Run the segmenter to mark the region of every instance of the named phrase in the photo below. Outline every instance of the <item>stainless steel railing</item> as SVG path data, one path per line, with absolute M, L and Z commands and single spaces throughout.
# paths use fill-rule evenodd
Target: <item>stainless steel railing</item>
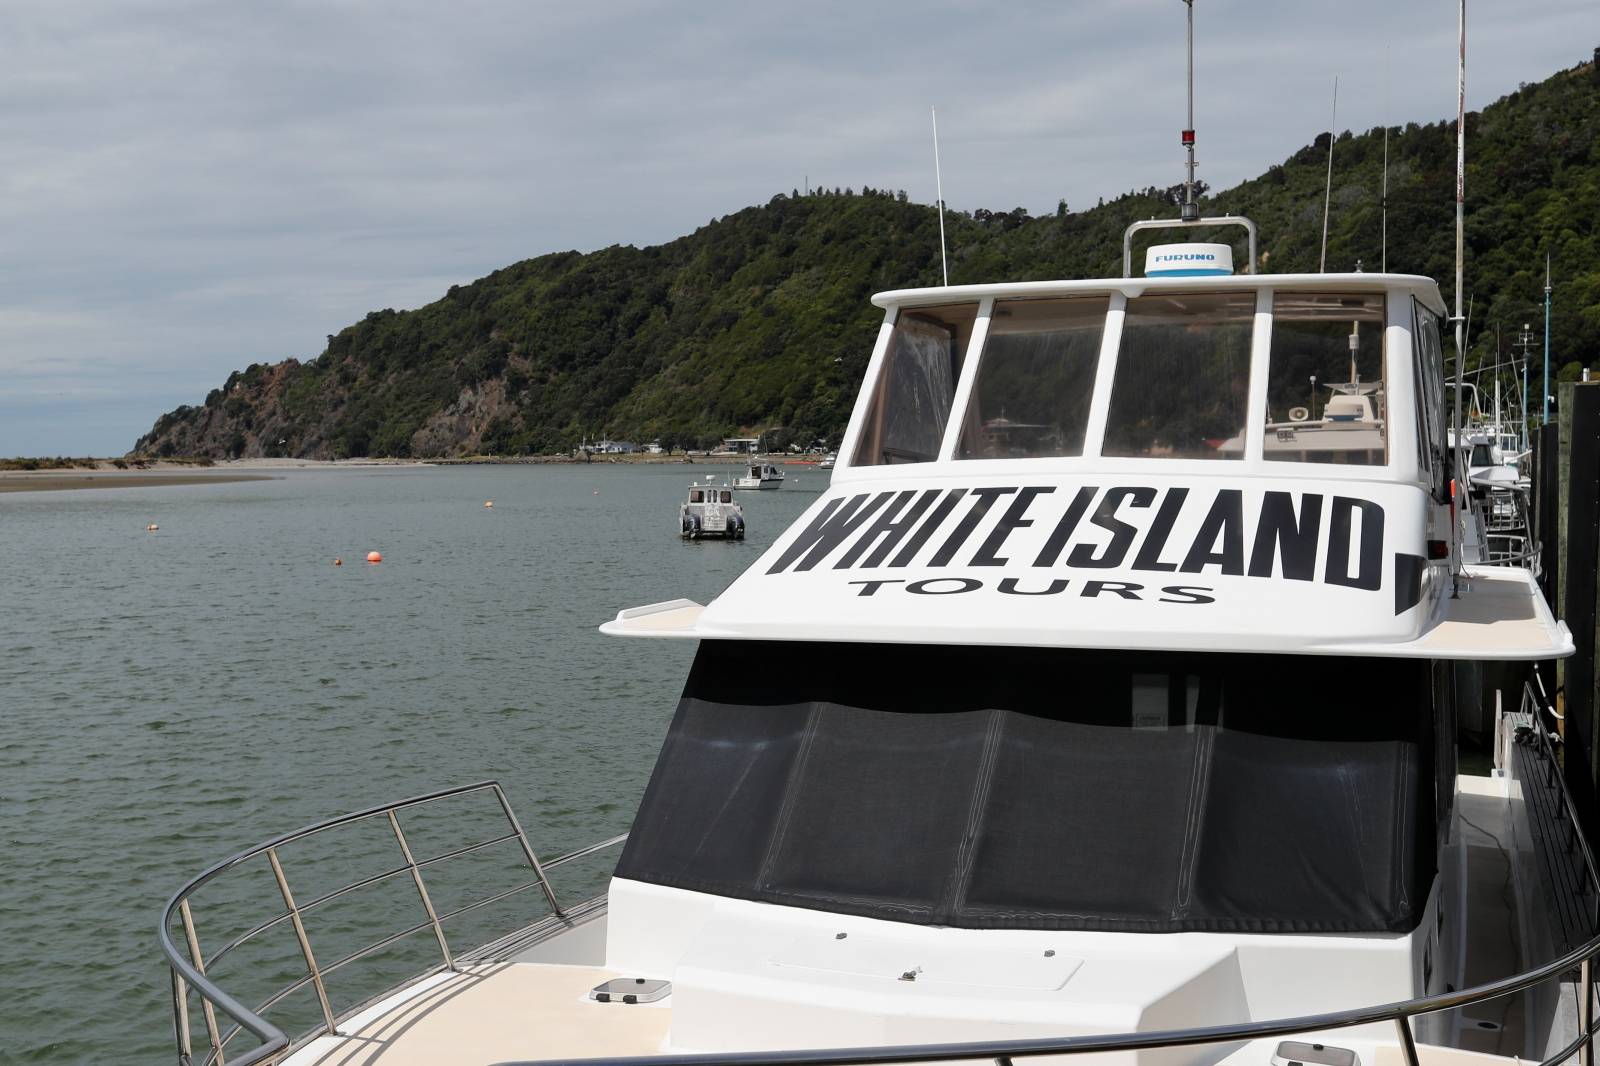
M 442 960 L 399 987 L 453 969 L 495 947 L 494 942 L 464 953 L 452 950 L 444 924 L 460 916 L 538 887 L 547 909 L 525 932 L 546 921 L 557 928 L 595 913 L 604 904 L 598 897 L 563 910 L 547 874 L 550 870 L 614 846 L 626 839 L 625 833 L 541 863 L 498 782 L 486 781 L 418 796 L 310 825 L 233 855 L 203 872 L 176 892 L 164 909 L 158 936 L 171 972 L 175 1034 L 179 1064 L 247 1065 L 274 1062 L 291 1046 L 291 1038 L 265 1015 L 307 985 L 313 988 L 322 1022 L 303 1038 L 337 1032 L 338 1020 L 356 1010 L 337 1012 L 327 990 L 326 976 L 418 933 L 431 932 Z M 294 895 L 279 851 L 286 845 L 371 819 L 385 819 L 403 860 L 397 865 L 302 902 Z M 327 963 L 319 961 L 302 916 L 337 899 L 407 875 L 415 889 L 424 919 Z M 283 910 L 238 935 L 208 957 L 202 953 L 191 901 L 197 891 L 253 859 L 266 857 L 282 900 Z M 441 800 L 478 794 L 492 794 L 509 831 L 418 860 L 402 827 L 399 813 Z M 275 991 L 253 1010 L 223 989 L 210 976 L 220 961 L 244 945 L 286 923 L 291 927 L 306 973 Z M 429 891 L 424 870 L 442 863 L 514 841 L 533 874 L 532 880 L 440 913 Z M 190 1009 L 191 993 L 198 998 L 208 1046 L 196 1060 Z M 252 1035 L 259 1043 L 230 1058 L 229 1046 L 242 1032 Z M 184 951 L 174 940 L 174 929 L 181 929 Z M 225 1032 L 218 1013 L 232 1024 Z
M 1580 852 L 1587 879 L 1585 890 L 1596 907 L 1590 938 L 1551 961 L 1527 971 L 1459 991 L 1369 1007 L 1284 1019 L 1142 1033 L 893 1046 L 542 1061 L 537 1066 L 569 1062 L 586 1066 L 884 1066 L 901 1063 L 987 1060 L 1003 1066 L 1035 1056 L 1147 1050 L 1242 1042 L 1391 1023 L 1407 1066 L 1421 1066 L 1411 1022 L 1415 1018 L 1501 999 L 1577 971 L 1579 1032 L 1540 1066 L 1556 1066 L 1576 1056 L 1581 1066 L 1594 1066 L 1593 1045 L 1596 1034 L 1594 966 L 1600 948 L 1600 877 L 1592 850 L 1580 830 L 1579 813 L 1567 788 L 1543 716 L 1556 713 L 1536 674 L 1524 687 L 1522 708 L 1534 714 L 1535 726 L 1522 742 L 1532 745 L 1545 761 L 1546 785 L 1559 793 L 1561 809 L 1573 830 L 1566 843 Z M 514 837 L 527 842 L 495 782 L 483 782 L 349 815 L 289 834 L 218 864 L 186 886 L 169 902 L 161 928 L 161 944 L 172 968 L 181 1063 L 193 1062 L 188 1042 L 187 988 L 199 993 L 214 1054 L 203 1060 L 221 1065 L 224 1046 L 240 1030 L 255 1034 L 261 1045 L 231 1061 L 237 1066 L 276 1061 L 290 1045 L 287 1036 L 260 1015 L 285 995 L 310 983 L 318 968 L 303 936 L 308 974 L 255 1012 L 246 1008 L 205 977 L 205 968 L 250 936 L 292 919 L 297 906 L 285 892 L 287 911 L 202 961 L 189 915 L 188 898 L 199 887 L 242 862 L 312 834 L 448 796 L 492 788 L 514 829 L 511 834 L 416 863 L 407 851 L 405 864 L 299 906 L 300 913 L 339 895 L 356 891 L 378 880 L 424 867 Z M 625 834 L 540 864 L 528 847 L 526 852 L 537 878 L 511 891 L 543 886 L 554 919 L 563 915 L 544 871 L 622 842 Z M 428 911 L 428 919 L 378 944 L 433 928 L 445 961 L 420 977 L 450 967 L 450 951 L 438 924 L 463 911 L 504 898 L 504 893 L 440 916 Z M 181 920 L 193 963 L 180 952 L 169 934 L 175 920 Z M 235 1029 L 219 1038 L 215 1010 L 234 1020 Z M 320 969 L 323 975 L 376 949 L 376 945 Z M 328 1010 L 322 1031 L 336 1031 L 335 1018 Z M 582 907 L 600 906 L 594 899 Z

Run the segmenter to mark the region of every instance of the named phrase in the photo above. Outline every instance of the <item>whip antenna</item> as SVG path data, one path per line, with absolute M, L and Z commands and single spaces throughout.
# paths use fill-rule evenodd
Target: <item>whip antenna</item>
M 1381 241 L 1380 272 L 1387 273 L 1387 195 L 1389 148 L 1389 122 L 1391 107 L 1391 75 L 1390 50 L 1386 45 L 1385 60 L 1385 94 L 1384 117 L 1385 121 L 1384 136 L 1381 205 Z
M 1331 197 L 1331 177 L 1333 161 L 1334 143 L 1336 139 L 1338 76 L 1334 80 L 1332 115 L 1329 134 L 1330 138 L 1328 152 L 1324 210 L 1319 268 L 1319 273 L 1325 272 L 1330 201 Z
M 936 175 L 936 192 L 939 217 L 939 224 L 941 259 L 944 285 L 948 287 L 948 267 L 946 247 L 944 215 L 945 211 L 942 193 L 942 178 L 940 169 L 936 109 L 930 106 L 930 113 L 932 117 L 933 137 Z

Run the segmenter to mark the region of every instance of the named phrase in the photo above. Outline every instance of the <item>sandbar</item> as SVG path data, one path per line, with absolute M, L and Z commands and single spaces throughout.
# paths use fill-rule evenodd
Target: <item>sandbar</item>
M 269 480 L 272 476 L 265 474 L 217 473 L 208 470 L 191 472 L 119 470 L 96 470 L 0 471 L 0 493 L 112 488 L 131 488 Z

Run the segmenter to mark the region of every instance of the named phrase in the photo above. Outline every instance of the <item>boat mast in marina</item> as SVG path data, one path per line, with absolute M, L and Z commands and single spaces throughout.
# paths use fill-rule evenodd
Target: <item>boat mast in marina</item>
M 939 226 L 942 279 L 945 285 L 949 285 L 945 230 L 945 205 L 942 193 L 942 175 L 940 165 L 936 108 L 930 106 L 930 113 L 932 121 L 934 154 L 936 177 L 936 192 Z
M 1331 182 L 1335 142 L 1337 138 L 1337 111 L 1338 79 L 1336 75 L 1334 81 L 1325 184 L 1324 209 L 1323 214 L 1319 264 L 1319 273 L 1326 273 L 1326 263 L 1328 230 L 1331 199 Z
M 1547 262 L 1546 281 L 1544 287 L 1544 325 L 1543 346 L 1544 350 L 1543 385 L 1544 392 L 1542 424 L 1549 424 L 1550 385 L 1549 366 L 1549 345 L 1551 298 L 1552 291 L 1550 265 L 1550 256 L 1547 251 Z
M 1461 397 L 1465 362 L 1465 321 L 1462 310 L 1464 283 L 1464 206 L 1465 184 L 1465 98 L 1466 76 L 1466 0 L 1460 0 L 1458 11 L 1458 114 L 1456 128 L 1456 173 L 1454 315 L 1456 358 L 1454 424 L 1458 430 L 1462 427 Z

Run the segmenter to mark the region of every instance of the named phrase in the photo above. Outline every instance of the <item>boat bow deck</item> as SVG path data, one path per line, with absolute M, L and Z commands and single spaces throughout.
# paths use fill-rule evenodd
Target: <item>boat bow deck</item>
M 472 1066 L 515 1060 L 639 1056 L 661 1052 L 667 1035 L 672 1011 L 667 1006 L 602 1004 L 586 998 L 590 988 L 622 974 L 604 968 L 506 961 L 468 968 L 464 972 L 435 975 L 347 1020 L 339 1035 L 318 1037 L 285 1061 L 285 1066 Z

